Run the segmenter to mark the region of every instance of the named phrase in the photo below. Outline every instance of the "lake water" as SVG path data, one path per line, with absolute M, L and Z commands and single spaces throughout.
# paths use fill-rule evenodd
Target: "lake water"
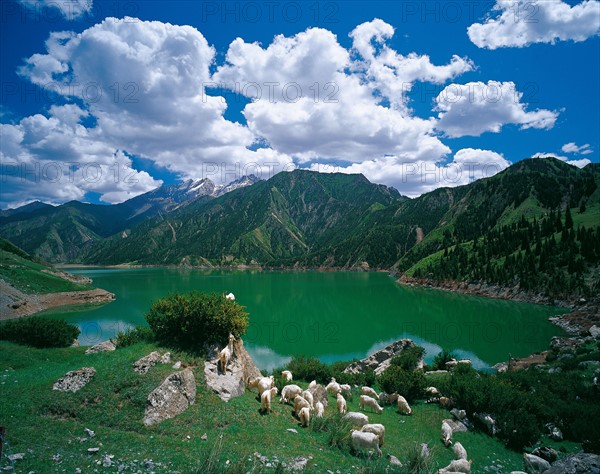
M 461 357 L 473 359 L 475 367 L 485 369 L 498 362 L 507 360 L 510 353 L 514 358 L 546 349 L 552 336 L 563 334 L 561 330 L 547 321 L 548 317 L 562 313 L 562 309 L 516 302 L 482 298 L 429 289 L 402 287 L 385 273 L 324 272 L 280 272 L 166 269 L 114 269 L 80 268 L 68 270 L 92 278 L 96 286 L 115 293 L 116 301 L 94 309 L 50 313 L 54 316 L 77 324 L 82 332 L 79 339 L 82 345 L 91 345 L 115 336 L 119 330 L 145 323 L 144 314 L 154 300 L 170 293 L 194 290 L 212 292 L 232 292 L 250 315 L 250 326 L 244 338 L 246 347 L 260 368 L 269 369 L 283 365 L 294 355 L 315 356 L 325 362 L 362 358 L 398 339 L 408 337 L 426 348 L 426 362 L 442 349 L 452 350 Z

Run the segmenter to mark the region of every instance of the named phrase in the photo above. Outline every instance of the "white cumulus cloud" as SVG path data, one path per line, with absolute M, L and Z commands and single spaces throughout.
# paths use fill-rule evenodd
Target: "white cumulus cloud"
M 533 128 L 544 129 L 549 129 L 553 127 L 558 116 L 557 112 L 543 109 L 527 112 L 527 104 L 522 102 L 523 94 L 517 90 L 514 82 L 506 82 L 488 81 L 487 83 L 479 82 L 472 82 L 465 84 L 452 84 L 443 89 L 435 99 L 436 105 L 435 110 L 439 112 L 436 128 L 451 137 L 472 136 L 478 136 L 485 132 L 491 132 L 498 133 L 504 125 L 511 124 L 519 125 L 523 129 Z
M 93 0 L 19 0 L 21 4 L 32 10 L 34 10 L 41 15 L 45 14 L 45 9 L 56 9 L 68 20 L 76 20 L 92 10 L 93 6 Z
M 489 17 L 482 23 L 474 23 L 467 30 L 470 40 L 480 48 L 495 49 L 503 47 L 525 47 L 535 43 L 552 43 L 570 40 L 577 42 L 583 41 L 600 33 L 600 2 L 596 0 L 586 0 L 573 6 L 561 0 L 497 0 Z
M 561 149 L 564 153 L 571 153 L 576 154 L 587 155 L 593 153 L 593 152 L 589 144 L 585 144 L 581 146 L 577 146 L 575 142 L 571 142 L 564 145 Z

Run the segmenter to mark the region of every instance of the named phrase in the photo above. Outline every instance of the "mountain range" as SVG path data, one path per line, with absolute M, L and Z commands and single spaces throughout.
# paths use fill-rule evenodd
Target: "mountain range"
M 495 232 L 512 228 L 524 220 L 536 223 L 551 213 L 561 216 L 568 209 L 575 226 L 596 229 L 600 226 L 600 164 L 590 164 L 581 170 L 556 159 L 524 159 L 492 177 L 454 188 L 440 188 L 414 199 L 405 198 L 396 189 L 369 182 L 363 175 L 327 174 L 304 170 L 279 173 L 268 180 L 245 177 L 227 187 L 217 187 L 209 180 L 187 181 L 175 186 L 164 186 L 120 204 L 109 206 L 86 204 L 74 201 L 57 207 L 36 203 L 0 213 L 0 235 L 30 253 L 56 263 L 176 265 L 259 265 L 273 267 L 327 267 L 347 269 L 386 269 L 408 274 L 421 273 L 433 256 L 470 242 L 476 246 Z M 588 273 L 596 269 L 593 257 L 586 269 Z M 523 246 L 512 249 L 513 254 L 527 251 Z M 502 255 L 496 263 L 503 264 L 508 255 Z M 429 271 L 435 273 L 435 266 L 428 265 Z

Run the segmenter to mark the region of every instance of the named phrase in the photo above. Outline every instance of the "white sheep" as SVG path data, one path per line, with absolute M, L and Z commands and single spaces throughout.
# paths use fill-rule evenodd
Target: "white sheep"
M 301 426 L 306 427 L 307 427 L 310 421 L 310 409 L 307 407 L 303 407 L 300 411 L 298 415 L 301 423 Z
M 322 418 L 324 415 L 324 407 L 322 403 L 321 402 L 317 402 L 315 405 L 316 415 L 317 418 Z
M 297 385 L 287 385 L 282 388 L 281 394 L 280 403 L 287 403 L 294 399 L 294 397 L 303 393 L 302 388 Z
M 458 362 L 457 360 L 453 358 L 445 363 L 446 369 L 451 369 L 457 366 Z
M 458 360 L 457 363 L 459 365 L 472 365 L 472 361 L 469 359 L 460 359 L 462 360 Z
M 369 407 L 377 413 L 380 414 L 383 412 L 383 408 L 378 404 L 377 400 L 367 395 L 361 395 L 360 397 L 359 404 L 359 408 L 364 409 L 365 407 Z
M 311 410 L 314 409 L 314 399 L 313 395 L 310 391 L 306 390 L 302 392 L 303 399 L 304 397 L 309 404 Z
M 383 424 L 366 424 L 364 425 L 363 425 L 360 431 L 365 432 L 369 432 L 377 435 L 379 439 L 379 447 L 383 446 L 384 442 L 385 434 L 385 428 Z
M 456 442 L 452 447 L 454 454 L 456 460 L 463 459 L 467 460 L 467 454 L 466 450 L 460 442 Z
M 264 391 L 261 396 L 261 411 L 264 412 L 269 413 L 272 411 L 271 408 L 271 401 L 272 397 L 276 396 L 278 391 L 279 390 L 275 387 L 274 387 L 269 390 Z
M 453 460 L 449 465 L 444 468 L 438 470 L 438 474 L 449 474 L 454 473 L 470 474 L 472 461 L 468 461 L 465 459 Z
M 370 387 L 366 386 L 363 386 L 361 389 L 361 393 L 362 395 L 366 395 L 376 399 L 379 400 L 379 396 L 375 391 L 375 390 Z
M 327 391 L 333 395 L 333 396 L 337 396 L 341 391 L 341 389 L 340 385 L 336 382 L 335 378 L 332 378 L 329 384 L 325 387 Z
M 300 395 L 296 395 L 294 399 L 294 412 L 298 415 L 301 409 L 305 407 L 309 409 L 310 411 L 310 405 L 306 399 Z
M 260 381 L 262 377 L 252 377 L 254 378 L 250 378 L 247 382 L 247 386 L 249 389 L 256 388 L 258 387 L 259 381 Z
M 352 425 L 357 427 L 361 427 L 369 423 L 368 416 L 363 413 L 357 412 L 348 412 L 343 418 L 344 420 L 348 420 Z
M 450 398 L 442 396 L 443 397 L 439 397 L 438 402 L 441 407 L 446 408 L 452 408 L 454 405 L 454 400 Z
M 451 427 L 445 420 L 442 422 L 441 429 L 441 435 L 442 441 L 446 447 L 449 447 L 452 443 L 452 438 L 453 432 Z
M 398 395 L 397 401 L 397 405 L 399 413 L 402 414 L 406 415 L 410 415 L 412 414 L 412 410 L 408 403 L 404 397 L 400 395 Z
M 532 454 L 524 453 L 523 456 L 526 469 L 531 469 L 535 473 L 542 473 L 551 468 L 550 463 L 546 460 L 538 456 Z
M 340 394 L 342 393 L 337 393 L 337 398 L 336 402 L 338 411 L 339 414 L 343 415 L 347 413 L 347 404 L 345 398 Z
M 222 372 L 225 374 L 227 370 L 227 366 L 232 358 L 233 352 L 233 344 L 236 338 L 231 334 L 229 334 L 229 341 L 227 346 L 220 351 L 218 357 L 218 361 L 221 367 Z
M 425 389 L 425 393 L 430 397 L 436 397 L 440 395 L 438 390 L 436 387 L 430 386 Z
M 348 396 L 351 395 L 351 386 L 347 384 L 341 384 L 340 387 L 341 392 L 344 396 Z
M 285 370 L 281 372 L 281 377 L 287 382 L 291 382 L 293 379 L 292 372 L 288 370 Z
M 316 388 L 317 384 L 316 380 L 312 380 L 309 384 L 308 389 Z
M 258 391 L 259 396 L 263 396 L 262 395 L 265 391 L 269 390 L 273 387 L 274 383 L 274 379 L 273 376 L 269 376 L 271 377 L 262 377 L 259 381 L 257 385 Z
M 398 398 L 401 396 L 397 393 L 395 392 L 391 394 L 388 394 L 388 400 L 390 405 L 394 405 L 397 404 Z
M 224 297 L 227 299 L 233 301 L 235 301 L 235 297 L 233 293 L 229 293 Z
M 358 451 L 364 449 L 372 449 L 377 452 L 379 457 L 382 457 L 382 452 L 379 446 L 379 439 L 377 435 L 373 433 L 352 430 L 351 434 L 352 444 L 353 448 Z

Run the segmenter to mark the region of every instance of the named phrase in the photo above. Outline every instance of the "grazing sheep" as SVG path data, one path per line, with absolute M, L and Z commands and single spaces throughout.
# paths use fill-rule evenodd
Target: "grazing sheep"
M 377 452 L 379 457 L 383 456 L 382 455 L 382 451 L 379 447 L 379 438 L 376 434 L 368 432 L 364 432 L 352 430 L 351 434 L 352 442 L 352 447 L 357 451 L 364 449 L 372 449 Z
M 380 414 L 383 412 L 383 408 L 378 404 L 377 400 L 367 395 L 361 395 L 360 397 L 359 404 L 359 408 L 364 409 L 365 407 L 369 407 L 375 411 L 376 413 Z
M 376 399 L 379 400 L 379 396 L 375 391 L 375 390 L 370 387 L 366 386 L 363 386 L 361 389 L 361 393 L 362 395 L 366 395 Z
M 259 396 L 263 396 L 262 395 L 265 391 L 269 390 L 273 387 L 274 381 L 273 375 L 269 377 L 262 377 L 259 381 L 257 387 Z
M 394 393 L 388 395 L 389 404 L 392 405 L 396 405 L 399 397 L 401 396 L 399 394 L 394 392 Z
M 445 363 L 446 369 L 450 370 L 451 369 L 457 366 L 458 362 L 457 360 L 453 358 Z
M 470 474 L 472 461 L 468 461 L 464 459 L 460 459 L 452 461 L 449 465 L 444 468 L 438 470 L 438 474 L 444 474 L 457 473 Z
M 314 380 L 310 382 L 308 388 L 309 389 L 315 388 L 317 385 L 317 384 L 316 380 Z
M 345 398 L 340 394 L 342 393 L 337 393 L 337 401 L 336 401 L 338 412 L 339 414 L 343 415 L 347 413 L 347 406 Z
M 276 396 L 278 391 L 279 390 L 275 387 L 274 387 L 269 390 L 264 391 L 261 396 L 261 411 L 264 412 L 269 413 L 272 411 L 271 408 L 271 401 L 272 397 Z
M 462 360 L 458 360 L 457 363 L 459 365 L 472 365 L 472 361 L 469 359 L 460 359 Z
M 439 396 L 439 392 L 437 388 L 432 386 L 425 388 L 425 393 L 430 397 L 435 397 Z
M 309 404 L 311 410 L 314 409 L 314 400 L 313 396 L 311 392 L 307 390 L 306 390 L 302 392 L 303 399 L 304 397 Z
M 343 418 L 344 420 L 348 420 L 353 425 L 357 427 L 361 427 L 369 423 L 369 421 L 368 416 L 363 413 L 357 412 L 347 412 L 347 413 Z
M 379 439 L 379 447 L 383 446 L 384 442 L 385 432 L 385 428 L 383 424 L 367 424 L 363 425 L 360 431 L 373 433 L 377 435 Z
M 341 392 L 341 388 L 339 384 L 336 382 L 335 378 L 332 378 L 329 384 L 325 387 L 328 392 L 335 396 Z
M 466 450 L 460 442 L 456 442 L 452 447 L 454 454 L 456 460 L 463 459 L 467 460 L 467 454 Z
M 524 463 L 527 470 L 531 469 L 535 473 L 543 473 L 551 467 L 549 462 L 542 458 L 538 456 L 532 454 L 524 453 L 523 455 L 524 459 Z
M 233 293 L 230 293 L 226 295 L 225 298 L 232 301 L 235 301 L 235 297 Z
M 452 429 L 449 424 L 445 421 L 443 421 L 441 427 L 441 435 L 442 441 L 446 447 L 449 447 L 452 443 L 452 437 L 453 433 Z
M 226 374 L 227 369 L 227 365 L 228 365 L 232 357 L 233 353 L 233 345 L 235 338 L 230 332 L 229 336 L 229 340 L 228 345 L 219 352 L 218 359 L 218 363 L 220 364 L 222 373 Z
M 292 373 L 288 370 L 285 370 L 281 372 L 281 377 L 287 382 L 291 382 L 293 379 Z
M 307 427 L 310 421 L 310 409 L 307 407 L 303 407 L 300 411 L 298 415 L 301 423 L 301 426 L 306 427 Z
M 318 418 L 322 418 L 324 415 L 324 407 L 322 403 L 321 402 L 317 402 L 315 405 L 316 413 L 316 417 Z
M 303 393 L 302 388 L 297 385 L 287 385 L 283 387 L 281 392 L 280 403 L 287 403 L 294 399 L 294 397 Z
M 400 395 L 398 395 L 397 402 L 398 410 L 400 414 L 408 415 L 412 415 L 412 410 L 408 403 L 404 397 Z
M 341 392 L 344 396 L 348 396 L 351 395 L 351 386 L 347 384 L 341 384 L 340 386 Z
M 441 396 L 438 401 L 441 407 L 446 408 L 452 408 L 454 405 L 454 400 L 450 399 L 452 398 L 445 397 Z
M 310 411 L 310 406 L 307 400 L 305 399 L 300 395 L 296 395 L 294 399 L 294 412 L 298 415 L 301 409 L 305 407 L 309 409 Z
M 258 387 L 259 381 L 260 381 L 262 377 L 254 377 L 247 380 L 247 386 L 249 389 L 256 388 Z

